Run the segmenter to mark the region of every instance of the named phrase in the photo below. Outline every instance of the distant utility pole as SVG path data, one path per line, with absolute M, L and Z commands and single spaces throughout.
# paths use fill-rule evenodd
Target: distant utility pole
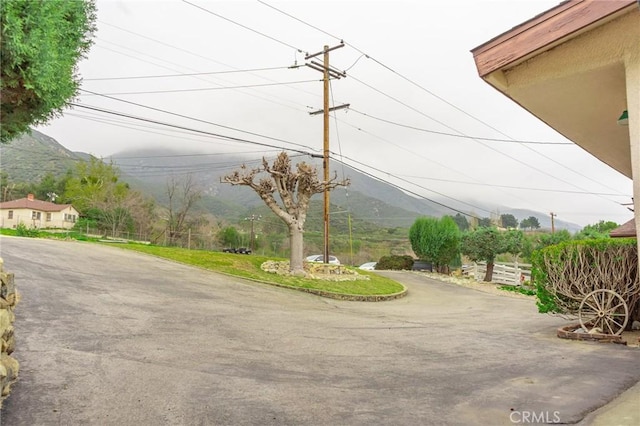
M 554 218 L 558 215 L 552 212 L 550 213 L 551 219 L 551 226 L 552 234 L 555 233 L 555 229 Z
M 254 239 L 255 241 L 254 232 L 254 222 L 257 220 L 261 220 L 261 215 L 256 215 L 254 214 L 249 217 L 245 218 L 245 220 L 247 220 L 251 221 L 250 236 L 250 249 L 253 254 L 254 248 Z
M 329 182 L 329 112 L 349 107 L 349 103 L 331 108 L 329 106 L 329 77 L 339 79 L 342 77 L 346 77 L 346 73 L 330 67 L 329 62 L 329 52 L 336 49 L 344 47 L 344 42 L 340 44 L 333 47 L 325 45 L 322 51 L 314 54 L 306 55 L 304 60 L 309 60 L 322 54 L 324 59 L 323 63 L 312 60 L 304 64 L 313 69 L 323 73 L 323 83 L 324 105 L 322 110 L 311 112 L 310 115 L 315 115 L 321 113 L 324 115 L 323 150 L 323 176 L 325 184 L 324 193 L 324 206 L 323 210 L 324 224 L 324 263 L 329 263 L 329 191 L 326 184 Z

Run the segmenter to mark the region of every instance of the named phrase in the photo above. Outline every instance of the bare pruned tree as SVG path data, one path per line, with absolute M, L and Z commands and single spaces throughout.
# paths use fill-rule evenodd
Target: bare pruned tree
M 166 193 L 168 201 L 167 236 L 169 240 L 169 245 L 174 245 L 184 231 L 186 223 L 187 215 L 194 205 L 202 196 L 202 190 L 198 188 L 191 175 L 187 175 L 184 179 L 179 180 L 173 176 L 168 179 L 166 189 Z
M 238 170 L 222 178 L 221 182 L 228 183 L 232 185 L 243 185 L 252 188 L 261 198 L 265 203 L 288 227 L 290 239 L 290 273 L 304 276 L 303 259 L 303 242 L 304 226 L 311 197 L 315 194 L 324 192 L 325 189 L 330 190 L 338 186 L 348 186 L 349 180 L 337 181 L 336 177 L 326 182 L 319 180 L 316 168 L 303 162 L 296 165 L 295 170 L 292 170 L 291 161 L 286 152 L 281 152 L 270 167 L 265 157 L 261 167 L 249 169 L 244 165 Z M 281 206 L 273 195 L 278 192 L 282 204 Z M 257 179 L 260 173 L 265 173 L 270 176 Z

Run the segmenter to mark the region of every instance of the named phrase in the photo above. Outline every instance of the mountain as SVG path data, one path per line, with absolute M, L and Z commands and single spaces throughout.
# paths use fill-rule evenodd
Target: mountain
M 245 164 L 249 167 L 255 167 L 261 164 L 261 160 L 240 155 L 176 151 L 165 149 L 137 149 L 118 153 L 109 158 L 121 171 L 122 179 L 138 190 L 154 198 L 161 206 L 167 202 L 166 190 L 167 180 L 172 176 L 179 180 L 190 174 L 204 193 L 199 205 L 201 209 L 219 218 L 234 222 L 253 214 L 272 214 L 252 189 L 242 186 L 232 186 L 221 182 L 222 177 Z M 349 211 L 351 219 L 358 221 L 359 229 L 368 229 L 372 226 L 389 228 L 408 227 L 420 216 L 439 216 L 455 213 L 433 202 L 412 196 L 385 182 L 348 167 L 332 162 L 339 176 L 349 177 L 350 185 L 346 188 L 338 188 L 330 193 L 332 225 L 346 223 Z M 1 170 L 7 173 L 11 180 L 17 182 L 37 182 L 48 172 L 59 175 L 64 173 L 78 161 L 86 161 L 91 155 L 69 151 L 52 138 L 32 129 L 32 132 L 0 147 Z M 520 220 L 532 216 L 537 217 L 542 227 L 550 229 L 550 215 L 530 210 L 501 207 L 498 211 L 503 214 L 512 214 Z M 312 230 L 322 225 L 322 194 L 317 194 L 312 200 L 307 229 Z M 580 225 L 555 220 L 556 229 L 567 229 L 573 232 L 581 229 Z M 487 210 L 495 210 L 495 206 L 486 207 L 474 200 L 474 205 L 478 205 Z M 315 159 L 310 161 L 321 171 L 321 163 Z M 291 162 L 303 161 L 294 157 Z
M 5 171 L 14 182 L 37 182 L 48 173 L 56 175 L 64 174 L 69 168 L 74 168 L 77 161 L 84 161 L 89 158 L 88 154 L 72 152 L 61 145 L 54 139 L 36 130 L 32 131 L 13 140 L 8 144 L 0 145 L 0 170 Z
M 533 216 L 537 218 L 542 229 L 549 230 L 552 228 L 551 223 L 551 218 L 550 214 L 542 214 L 539 212 L 534 212 L 530 210 L 522 209 L 511 209 L 504 207 L 500 210 L 500 214 L 511 214 L 520 220 Z M 573 233 L 580 231 L 582 226 L 569 222 L 557 219 L 554 220 L 554 225 L 556 229 L 565 229 Z
M 168 176 L 173 174 L 179 178 L 191 172 L 193 177 L 204 191 L 205 196 L 202 202 L 213 215 L 229 218 L 230 215 L 244 216 L 264 204 L 251 188 L 221 183 L 221 178 L 244 164 L 251 168 L 261 164 L 261 160 L 234 155 L 221 155 L 198 153 L 181 153 L 164 150 L 137 150 L 122 152 L 114 155 L 111 159 L 125 175 L 137 182 L 136 186 L 160 200 L 166 198 L 163 193 Z M 436 204 L 410 196 L 390 185 L 345 166 L 340 166 L 339 173 L 350 179 L 350 185 L 346 188 L 339 187 L 330 194 L 333 215 L 348 211 L 360 219 L 387 228 L 410 226 L 419 215 L 439 216 L 447 214 L 446 210 Z M 318 194 L 313 197 L 312 202 L 322 202 L 322 195 Z M 321 171 L 321 163 L 309 161 Z M 291 160 L 296 163 L 296 157 Z

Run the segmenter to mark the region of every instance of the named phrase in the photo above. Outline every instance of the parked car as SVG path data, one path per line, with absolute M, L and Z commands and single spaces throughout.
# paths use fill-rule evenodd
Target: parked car
M 324 263 L 324 255 L 311 255 L 305 259 L 309 262 L 315 262 Z M 340 261 L 334 256 L 330 255 L 328 263 L 331 264 L 340 264 Z
M 241 248 L 224 248 L 222 251 L 226 253 L 249 254 L 251 254 L 251 250 L 249 248 L 243 247 L 239 247 Z
M 368 262 L 359 266 L 359 269 L 364 270 L 368 270 L 370 271 L 375 270 L 375 269 L 377 262 Z
M 423 271 L 428 271 L 433 272 L 433 266 L 431 263 L 417 259 L 415 259 L 413 265 L 412 270 Z

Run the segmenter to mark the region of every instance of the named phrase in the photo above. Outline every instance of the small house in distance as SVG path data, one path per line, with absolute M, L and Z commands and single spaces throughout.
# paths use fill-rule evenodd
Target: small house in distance
M 635 219 L 632 219 L 615 229 L 610 232 L 610 237 L 615 238 L 635 238 L 637 235 L 635 224 Z
M 78 212 L 71 204 L 57 204 L 46 201 L 36 200 L 33 194 L 29 194 L 26 198 L 10 201 L 0 203 L 0 227 L 5 228 L 15 228 L 21 223 L 30 228 L 58 228 L 69 229 L 73 227 L 79 216 Z

